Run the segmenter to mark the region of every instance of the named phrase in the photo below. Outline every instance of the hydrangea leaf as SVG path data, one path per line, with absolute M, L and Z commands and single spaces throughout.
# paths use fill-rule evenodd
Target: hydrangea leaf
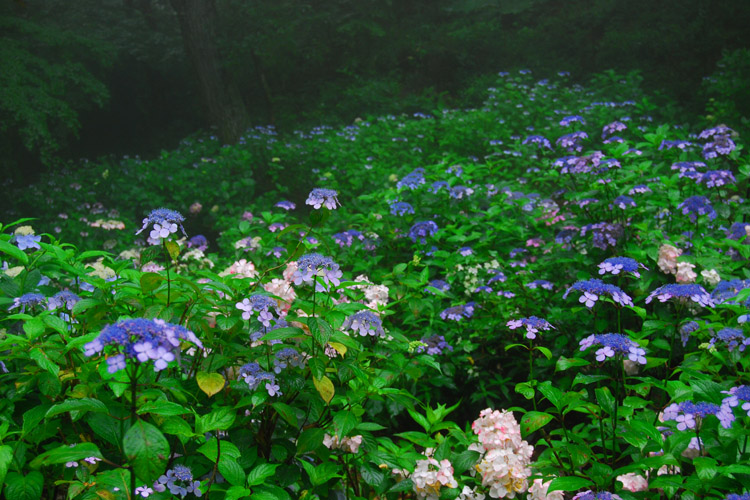
M 330 403 L 334 395 L 335 391 L 333 384 L 327 376 L 323 376 L 323 377 L 319 379 L 314 377 L 313 382 L 315 386 L 322 398 L 326 403 Z
M 164 473 L 170 453 L 169 442 L 158 428 L 142 420 L 138 420 L 126 433 L 123 439 L 123 449 L 137 477 L 147 483 L 151 483 Z
M 221 391 L 225 386 L 225 379 L 221 374 L 217 373 L 198 372 L 196 376 L 196 380 L 200 389 L 206 394 L 211 397 Z

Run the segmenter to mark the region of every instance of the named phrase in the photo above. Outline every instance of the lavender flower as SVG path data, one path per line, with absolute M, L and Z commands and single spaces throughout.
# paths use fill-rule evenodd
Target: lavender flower
M 589 490 L 576 494 L 571 500 L 622 500 L 621 497 L 615 494 L 607 492 L 601 492 L 595 493 Z
M 262 384 L 260 383 L 265 383 L 265 388 L 269 395 L 270 396 L 277 396 L 282 395 L 280 388 L 276 381 L 275 375 L 262 369 L 260 365 L 256 362 L 251 362 L 241 367 L 239 371 L 239 379 L 247 383 L 250 390 L 254 390 Z
M 470 247 L 466 246 L 459 249 L 459 253 L 460 255 L 465 257 L 473 254 L 473 249 Z
M 736 180 L 732 172 L 728 170 L 712 170 L 704 173 L 698 178 L 696 178 L 696 182 L 705 184 L 709 188 L 724 186 L 730 184 L 735 184 Z
M 546 280 L 535 280 L 531 282 L 530 282 L 525 285 L 527 288 L 532 289 L 542 288 L 548 290 L 552 290 L 554 286 L 553 285 L 552 283 Z
M 745 239 L 745 244 L 750 243 L 750 224 L 742 222 L 736 222 L 731 225 L 729 230 L 727 232 L 727 238 L 738 241 Z
M 617 197 L 613 200 L 612 205 L 624 210 L 630 207 L 635 207 L 636 203 L 631 197 L 622 195 Z
M 598 265 L 599 269 L 599 274 L 601 275 L 609 273 L 616 275 L 623 271 L 632 273 L 635 277 L 640 277 L 639 268 L 648 269 L 644 266 L 633 259 L 624 257 L 615 257 L 606 259 Z
M 306 201 L 306 205 L 313 206 L 314 209 L 320 209 L 322 205 L 331 210 L 336 209 L 340 204 L 337 198 L 337 191 L 331 189 L 315 188 L 310 192 Z
M 601 345 L 602 347 L 596 351 L 596 359 L 600 362 L 604 361 L 608 358 L 612 358 L 618 355 L 625 356 L 631 361 L 641 364 L 646 364 L 645 350 L 625 335 L 617 333 L 589 335 L 579 342 L 581 352 L 595 345 Z
M 160 476 L 158 480 L 154 482 L 153 489 L 159 492 L 164 492 L 167 488 L 174 495 L 179 495 L 182 499 L 189 493 L 193 493 L 196 497 L 200 497 L 202 493 L 200 489 L 200 481 L 193 481 L 192 471 L 187 466 L 181 465 L 175 465 L 172 469 L 168 470 L 165 475 Z
M 581 227 L 580 233 L 583 237 L 587 232 L 591 231 L 593 236 L 592 243 L 594 247 L 606 250 L 608 246 L 616 246 L 619 240 L 624 234 L 623 226 L 619 224 L 613 224 L 606 222 L 595 223 Z
M 443 292 L 449 291 L 451 287 L 448 283 L 440 279 L 436 279 L 429 282 L 427 286 L 435 288 Z M 426 290 L 430 293 L 434 294 L 435 293 L 427 288 Z
M 397 187 L 399 190 L 405 187 L 411 190 L 415 190 L 421 185 L 425 184 L 424 172 L 424 168 L 419 167 L 402 178 L 401 180 L 397 182 Z
M 13 303 L 8 309 L 8 311 L 15 309 L 20 307 L 20 312 L 25 313 L 27 307 L 33 307 L 42 304 L 46 300 L 45 296 L 37 293 L 28 293 L 18 297 L 14 298 Z
M 150 320 L 141 318 L 121 320 L 115 324 L 105 326 L 96 339 L 84 345 L 85 355 L 90 356 L 102 352 L 105 346 L 110 345 L 120 346 L 123 352 L 107 359 L 108 370 L 111 374 L 126 367 L 126 359 L 136 358 L 141 364 L 150 361 L 154 361 L 154 371 L 159 371 L 165 369 L 169 362 L 173 361 L 180 349 L 180 341 L 188 341 L 202 349 L 203 345 L 194 333 L 179 325 L 171 324 L 159 319 Z
M 726 327 L 717 332 L 714 337 L 710 340 L 709 345 L 710 347 L 714 347 L 717 342 L 723 342 L 727 347 L 728 351 L 732 351 L 736 348 L 738 348 L 739 352 L 743 352 L 750 343 L 750 338 L 746 338 L 742 330 L 743 329 Z
M 695 321 L 689 321 L 679 326 L 679 331 L 683 347 L 686 346 L 688 341 L 690 337 L 690 334 L 698 330 L 701 326 Z
M 425 345 L 417 347 L 417 352 L 425 352 L 430 355 L 440 355 L 447 351 L 453 351 L 453 346 L 448 344 L 442 335 L 435 334 L 428 337 L 422 338 L 421 341 Z
M 451 198 L 458 199 L 468 198 L 472 194 L 474 193 L 474 190 L 465 186 L 460 185 L 450 188 L 449 195 Z
M 730 493 L 732 494 L 727 495 L 727 497 L 723 500 L 750 500 L 750 493 L 738 494 Z
M 281 208 L 287 211 L 293 210 L 296 208 L 296 204 L 293 202 L 287 200 L 283 200 L 278 202 L 273 206 L 280 208 Z
M 639 194 L 643 194 L 652 192 L 652 191 L 647 185 L 643 184 L 639 184 L 630 189 L 628 193 L 630 195 Z
M 632 299 L 623 291 L 619 287 L 605 283 L 598 279 L 591 279 L 589 280 L 576 282 L 567 290 L 563 296 L 564 299 L 573 290 L 583 293 L 579 298 L 579 302 L 586 305 L 587 308 L 592 308 L 602 295 L 609 295 L 615 303 L 624 306 L 633 306 Z
M 602 136 L 603 138 L 624 130 L 627 129 L 627 125 L 619 121 L 616 121 L 604 126 L 602 132 Z
M 506 326 L 512 330 L 524 326 L 526 329 L 526 338 L 534 340 L 539 330 L 548 330 L 556 328 L 545 320 L 532 315 L 531 317 L 507 321 Z
M 28 234 L 26 235 L 15 235 L 14 238 L 17 246 L 20 250 L 33 249 L 41 249 L 40 243 L 41 241 L 41 237 L 33 234 Z
M 154 210 L 142 221 L 143 225 L 141 229 L 135 233 L 139 234 L 151 225 L 153 230 L 149 233 L 150 241 L 154 244 L 159 244 L 164 239 L 177 232 L 178 227 L 186 238 L 187 236 L 182 223 L 186 219 L 178 212 L 164 208 L 160 208 Z
M 266 257 L 272 255 L 277 258 L 281 258 L 282 254 L 287 252 L 287 251 L 284 247 L 280 247 L 276 246 L 278 247 L 274 247 L 266 253 Z
M 724 428 L 729 429 L 735 419 L 729 407 L 722 407 L 713 403 L 703 402 L 695 403 L 691 401 L 684 401 L 680 403 L 673 403 L 664 409 L 663 416 L 664 421 L 672 420 L 677 422 L 677 429 L 681 431 L 699 429 L 702 420 L 709 415 L 713 415 L 717 417 Z
M 567 116 L 565 117 L 559 122 L 560 126 L 567 126 L 573 123 L 577 122 L 582 124 L 585 125 L 585 121 L 583 117 L 579 115 L 570 115 L 572 116 Z
M 446 191 L 450 191 L 450 187 L 448 183 L 444 181 L 435 181 L 433 183 L 429 189 L 429 192 L 436 194 L 442 189 L 445 189 Z
M 278 375 L 281 371 L 289 366 L 298 367 L 303 367 L 305 363 L 305 357 L 293 348 L 287 347 L 276 352 L 274 362 L 274 372 Z
M 540 135 L 530 135 L 524 139 L 523 143 L 521 143 L 525 145 L 530 144 L 536 144 L 540 149 L 543 148 L 552 149 L 550 141 L 544 137 Z
M 441 319 L 445 320 L 449 320 L 460 321 L 464 318 L 469 318 L 473 315 L 474 309 L 476 305 L 474 302 L 470 302 L 464 305 L 459 305 L 448 308 L 442 311 L 440 314 Z
M 438 226 L 432 221 L 422 221 L 414 224 L 411 228 L 408 235 L 415 243 L 419 240 L 421 244 L 426 244 L 426 238 L 434 235 L 438 230 Z
M 557 139 L 556 144 L 561 147 L 566 149 L 571 152 L 573 151 L 580 152 L 582 149 L 582 141 L 588 138 L 588 136 L 585 132 L 581 131 L 577 131 L 566 135 L 564 135 Z
M 351 229 L 346 231 L 337 233 L 332 236 L 336 242 L 340 247 L 340 248 L 349 247 L 353 244 L 354 240 L 364 241 L 365 237 L 359 230 Z
M 750 416 L 750 386 L 743 385 L 731 388 L 729 391 L 721 391 L 729 396 L 723 400 L 721 406 L 731 412 L 732 412 L 732 408 L 739 406 L 742 401 L 741 409 L 747 413 L 747 416 Z
M 196 235 L 189 239 L 187 243 L 187 248 L 195 248 L 202 252 L 206 250 L 208 246 L 208 241 L 206 237 L 202 235 Z
M 331 283 L 337 287 L 343 274 L 338 265 L 331 258 L 315 253 L 303 255 L 297 262 L 297 271 L 294 272 L 292 279 L 296 286 L 304 283 L 313 283 L 315 280 L 316 291 L 326 291 Z M 313 278 L 320 277 L 323 282 L 322 284 Z
M 650 303 L 655 296 L 661 303 L 674 298 L 682 301 L 689 300 L 694 302 L 704 307 L 713 307 L 714 303 L 711 297 L 708 293 L 702 286 L 695 284 L 668 284 L 660 287 L 655 290 L 646 298 L 645 302 Z
M 236 303 L 236 308 L 243 311 L 242 316 L 243 320 L 249 320 L 257 310 L 258 314 L 258 321 L 266 327 L 271 327 L 271 321 L 275 319 L 274 316 L 269 309 L 272 308 L 275 310 L 277 316 L 279 315 L 278 306 L 275 300 L 265 295 L 256 294 L 244 299 L 240 302 Z
M 715 135 L 713 141 L 706 143 L 703 147 L 702 154 L 705 159 L 710 159 L 715 158 L 720 155 L 724 156 L 729 154 L 736 149 L 736 145 L 729 135 Z
M 677 208 L 682 210 L 683 215 L 689 215 L 690 221 L 695 222 L 699 215 L 707 215 L 712 221 L 716 216 L 717 214 L 706 197 L 702 196 L 692 196 L 680 203 Z
M 397 202 L 392 203 L 390 207 L 390 214 L 395 215 L 402 216 L 406 214 L 415 214 L 414 209 L 410 203 L 404 202 Z
M 360 336 L 367 336 L 367 335 L 383 337 L 385 333 L 382 327 L 382 321 L 377 315 L 370 311 L 358 311 L 358 312 L 348 317 L 344 322 L 342 326 L 343 329 L 350 329 L 359 333 Z
M 691 142 L 682 140 L 663 140 L 658 149 L 660 151 L 665 149 L 669 150 L 675 148 L 682 150 L 684 150 L 694 145 Z
M 64 291 L 59 292 L 52 297 L 48 301 L 48 310 L 54 310 L 64 306 L 67 310 L 71 311 L 76 303 L 82 299 L 74 293 L 67 290 L 62 290 Z

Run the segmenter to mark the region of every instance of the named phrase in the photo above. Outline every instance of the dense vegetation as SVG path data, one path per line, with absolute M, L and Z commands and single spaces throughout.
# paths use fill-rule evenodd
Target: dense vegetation
M 6 499 L 206 497 L 215 499 L 360 498 L 478 499 L 487 498 L 579 499 L 747 498 L 750 389 L 747 325 L 750 289 L 747 207 L 749 163 L 741 136 L 722 123 L 678 123 L 641 90 L 639 75 L 600 74 L 582 87 L 563 74 L 541 79 L 525 70 L 496 76 L 480 108 L 372 117 L 342 128 L 321 126 L 284 136 L 267 127 L 252 128 L 232 147 L 211 136 L 195 136 L 155 159 L 90 162 L 51 174 L 17 194 L 18 207 L 33 206 L 38 220 L 3 220 L 0 250 L 5 258 L 0 283 L 3 326 L 0 342 L 0 482 Z M 734 103 L 729 93 L 716 92 L 717 102 Z

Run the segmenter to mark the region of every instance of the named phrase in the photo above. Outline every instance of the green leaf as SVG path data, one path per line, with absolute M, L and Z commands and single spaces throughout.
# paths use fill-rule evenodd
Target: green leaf
M 185 437 L 191 437 L 195 435 L 190 425 L 184 419 L 177 417 L 166 418 L 160 427 L 164 433 Z
M 408 412 L 411 416 L 426 432 L 430 432 L 430 424 L 426 417 L 415 411 L 411 409 L 408 409 Z
M 139 419 L 126 433 L 123 439 L 123 449 L 134 472 L 139 479 L 149 484 L 158 478 L 165 470 L 170 453 L 169 443 L 160 430 L 154 426 Z
M 519 393 L 527 399 L 531 399 L 534 397 L 535 391 L 529 382 L 523 382 L 521 383 L 517 383 L 515 387 L 515 392 Z
M 214 437 L 199 447 L 197 451 L 205 456 L 214 463 L 221 457 L 222 461 L 224 458 L 239 459 L 241 454 L 237 446 L 229 441 L 221 440 L 220 442 Z M 219 445 L 220 447 L 220 454 L 219 451 Z
M 548 494 L 554 491 L 574 491 L 592 486 L 594 483 L 587 479 L 575 476 L 565 476 L 561 477 L 557 477 L 551 481 L 547 490 L 547 494 Z
M 84 298 L 77 302 L 74 306 L 71 313 L 72 316 L 77 316 L 89 309 L 104 303 L 101 300 L 88 298 Z
M 164 243 L 168 253 L 172 261 L 176 261 L 180 253 L 180 249 L 179 245 L 175 242 L 167 239 Z
M 481 456 L 479 452 L 471 450 L 466 450 L 454 456 L 453 455 L 452 460 L 454 469 L 454 473 L 458 475 L 468 470 L 476 464 Z
M 225 386 L 226 381 L 222 375 L 218 373 L 210 373 L 199 371 L 196 375 L 196 380 L 200 389 L 210 397 L 221 391 Z
M 710 457 L 697 457 L 693 459 L 693 461 L 699 479 L 706 482 L 710 481 L 719 473 L 719 468 L 716 460 Z
M 4 482 L 8 469 L 13 457 L 13 448 L 8 445 L 2 445 L 0 448 L 0 493 L 1 493 Z
M 263 463 L 258 465 L 250 471 L 247 476 L 247 482 L 248 486 L 252 486 L 261 484 L 269 477 L 274 476 L 276 469 L 280 464 L 273 464 Z
M 357 423 L 357 419 L 351 411 L 344 410 L 336 413 L 333 419 L 333 422 L 336 429 L 337 436 L 340 438 L 346 436 L 355 427 Z
M 282 327 L 284 328 L 279 328 L 272 331 L 263 336 L 261 340 L 265 341 L 278 340 L 283 340 L 296 337 L 303 338 L 305 335 L 304 331 L 300 328 L 294 327 Z
M 310 451 L 313 451 L 322 445 L 325 432 L 323 429 L 317 427 L 304 430 L 300 435 L 297 441 L 297 454 L 300 455 Z
M 590 362 L 586 360 L 578 358 L 570 358 L 560 357 L 556 364 L 556 371 L 564 371 L 572 367 L 588 366 Z
M 48 419 L 59 414 L 67 412 L 81 412 L 81 414 L 89 411 L 94 412 L 102 412 L 106 413 L 108 411 L 106 405 L 102 402 L 98 400 L 89 398 L 83 398 L 79 399 L 69 399 L 61 403 L 52 406 L 45 415 L 45 418 Z
M 216 430 L 228 430 L 234 422 L 236 417 L 236 413 L 234 409 L 227 407 L 220 407 L 208 414 L 197 418 L 196 425 L 196 434 L 204 434 Z
M 33 340 L 45 332 L 45 326 L 42 320 L 38 317 L 34 317 L 24 322 L 23 328 L 26 333 L 29 340 Z
M 250 496 L 252 492 L 248 489 L 241 486 L 232 486 L 226 491 L 225 495 L 225 500 L 239 500 L 244 498 Z
M 543 427 L 548 423 L 554 419 L 553 415 L 544 412 L 532 411 L 528 411 L 522 418 L 520 423 L 522 434 L 525 437 L 537 430 Z
M 601 387 L 596 389 L 595 388 L 595 393 L 597 401 L 601 408 L 610 415 L 614 414 L 616 402 L 614 397 L 611 393 L 608 387 Z
M 39 423 L 44 419 L 45 415 L 49 408 L 49 405 L 39 405 L 41 406 L 36 406 L 30 409 L 23 414 L 22 436 L 25 436 L 35 431 Z M 1 480 L 0 484 L 2 484 Z
M 150 293 L 157 289 L 165 279 L 164 277 L 156 273 L 145 273 L 140 277 L 140 282 L 141 288 L 144 294 Z
M 339 473 L 339 467 L 336 463 L 326 462 L 316 465 L 315 465 L 304 460 L 299 461 L 307 473 L 313 486 L 318 486 L 323 484 L 334 477 L 340 477 Z M 362 469 L 364 481 L 368 481 L 367 480 Z
M 86 420 L 93 431 L 100 437 L 112 445 L 118 446 L 122 438 L 120 422 L 118 420 L 107 414 L 101 413 L 90 413 Z
M 334 395 L 335 391 L 333 384 L 329 378 L 325 376 L 319 379 L 313 376 L 313 382 L 318 392 L 324 401 L 328 404 L 332 399 Z
M 165 416 L 173 416 L 191 413 L 191 411 L 179 404 L 164 400 L 160 400 L 156 401 L 149 401 L 138 408 L 137 413 L 142 414 L 148 413 Z
M 64 445 L 45 452 L 31 461 L 30 466 L 33 468 L 38 468 L 42 466 L 64 463 L 74 461 L 88 457 L 104 458 L 96 445 L 92 443 L 79 443 L 74 446 Z
M 4 490 L 6 499 L 19 500 L 40 500 L 43 491 L 44 479 L 41 473 L 37 471 L 32 471 L 26 476 L 13 472 L 8 473 L 6 477 L 5 486 Z
M 410 479 L 405 479 L 395 484 L 395 485 L 388 489 L 388 493 L 396 492 L 400 492 L 411 491 L 414 485 L 413 481 Z
M 231 484 L 237 486 L 243 486 L 245 483 L 246 474 L 242 468 L 235 459 L 222 457 L 219 462 L 218 469 L 224 478 Z
M 543 354 L 548 360 L 552 358 L 552 354 L 551 350 L 545 347 L 541 346 L 535 346 L 534 349 L 537 350 Z
M 296 414 L 296 409 L 293 407 L 284 403 L 276 402 L 271 405 L 284 420 L 295 429 L 298 426 L 298 422 Z
M 35 361 L 40 368 L 46 370 L 54 376 L 58 376 L 59 372 L 59 367 L 57 364 L 50 360 L 46 353 L 44 353 L 39 347 L 33 347 L 29 352 L 29 357 Z
M 333 332 L 333 330 L 329 323 L 322 319 L 317 317 L 307 318 L 307 324 L 314 339 L 321 347 L 325 347 Z
M 28 265 L 29 261 L 28 257 L 25 252 L 21 250 L 16 246 L 11 244 L 5 240 L 0 240 L 0 251 L 9 255 L 13 257 L 19 261 L 24 265 Z

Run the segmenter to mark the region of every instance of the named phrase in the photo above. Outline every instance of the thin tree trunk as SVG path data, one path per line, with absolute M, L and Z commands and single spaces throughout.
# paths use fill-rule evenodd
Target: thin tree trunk
M 220 140 L 226 144 L 236 143 L 245 130 L 249 121 L 247 112 L 238 89 L 223 69 L 219 50 L 215 43 L 216 23 L 216 13 L 214 0 L 169 0 L 177 15 L 186 52 L 195 70 L 209 122 L 216 128 Z

